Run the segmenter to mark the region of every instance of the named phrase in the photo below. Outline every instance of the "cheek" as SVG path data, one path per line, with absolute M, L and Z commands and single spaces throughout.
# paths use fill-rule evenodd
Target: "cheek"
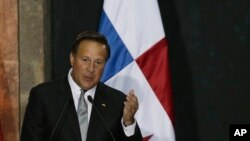
M 100 70 L 99 68 L 96 72 L 96 75 L 99 77 L 101 77 L 104 70 L 102 67 Z
M 74 65 L 73 67 L 74 73 L 76 77 L 81 78 L 84 73 L 84 69 L 80 66 L 78 65 Z
M 82 70 L 87 67 L 82 63 L 83 62 L 79 60 L 75 62 L 74 65 L 78 70 Z

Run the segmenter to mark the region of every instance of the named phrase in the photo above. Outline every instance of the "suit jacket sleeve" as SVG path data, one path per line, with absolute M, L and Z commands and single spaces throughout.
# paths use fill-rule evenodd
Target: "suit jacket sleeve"
M 143 139 L 141 134 L 140 129 L 137 123 L 136 126 L 135 131 L 134 135 L 133 135 L 130 137 L 126 137 L 126 141 L 142 141 Z
M 97 107 L 101 113 L 104 119 L 107 123 L 109 128 L 110 128 L 112 133 L 113 133 L 116 140 L 117 141 L 143 141 L 142 137 L 138 124 L 136 124 L 134 135 L 133 135 L 129 137 L 126 136 L 122 126 L 121 120 L 123 115 L 124 102 L 126 99 L 126 95 L 120 91 L 112 88 L 102 83 L 99 83 L 99 84 L 96 91 L 94 102 Z M 98 131 L 93 129 L 99 126 L 103 126 L 103 123 L 97 123 L 98 120 L 99 122 L 99 118 L 95 111 L 92 110 L 89 129 L 90 131 L 88 135 L 92 136 L 91 137 L 91 141 L 96 140 L 101 141 L 99 140 L 105 141 L 103 140 L 108 141 L 112 140 L 110 136 L 111 135 L 105 135 L 106 131 L 98 128 Z M 103 136 L 102 138 L 98 140 L 96 136 L 97 132 L 99 136 Z M 102 108 L 101 104 L 106 102 L 107 106 Z

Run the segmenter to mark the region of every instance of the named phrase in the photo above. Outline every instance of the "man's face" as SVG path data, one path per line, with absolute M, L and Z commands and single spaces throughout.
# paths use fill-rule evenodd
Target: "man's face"
M 70 58 L 70 62 L 73 69 L 72 68 L 72 73 L 71 75 L 75 82 L 82 88 L 86 90 L 90 89 L 97 84 L 100 80 L 105 66 L 107 53 L 105 45 L 99 43 L 94 41 L 88 40 L 83 40 L 79 45 L 79 47 L 76 53 L 74 55 L 71 51 Z

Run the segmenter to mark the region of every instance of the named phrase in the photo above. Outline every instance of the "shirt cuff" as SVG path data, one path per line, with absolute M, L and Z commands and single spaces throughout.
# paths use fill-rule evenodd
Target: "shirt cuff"
M 123 124 L 123 117 L 121 121 L 121 122 L 124 132 L 127 137 L 129 137 L 133 135 L 134 135 L 135 131 L 136 124 L 136 120 L 132 125 L 126 126 Z

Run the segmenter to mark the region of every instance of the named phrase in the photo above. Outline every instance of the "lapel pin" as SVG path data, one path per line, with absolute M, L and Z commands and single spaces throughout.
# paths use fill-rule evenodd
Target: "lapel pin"
M 104 104 L 100 104 L 104 107 L 106 107 L 106 104 L 102 103 Z

